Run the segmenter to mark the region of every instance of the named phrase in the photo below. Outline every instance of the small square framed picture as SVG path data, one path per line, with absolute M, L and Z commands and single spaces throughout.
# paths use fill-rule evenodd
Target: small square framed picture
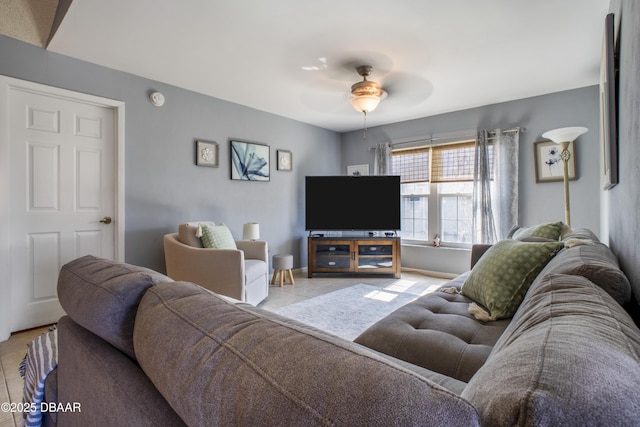
M 282 171 L 292 171 L 292 155 L 291 151 L 283 150 L 277 150 L 277 170 Z
M 363 164 L 361 165 L 351 165 L 347 166 L 347 175 L 350 176 L 368 176 L 369 174 L 369 165 L 367 164 Z
M 215 167 L 219 167 L 219 146 L 216 142 L 208 141 L 196 140 L 196 165 L 201 166 Z
M 536 183 L 541 183 L 559 181 L 563 181 L 564 177 L 564 162 L 561 158 L 562 149 L 560 145 L 552 141 L 541 141 L 539 142 L 534 142 L 535 173 Z M 576 172 L 575 151 L 574 143 L 572 141 L 568 147 L 570 155 L 568 163 L 568 176 L 569 180 L 577 180 Z

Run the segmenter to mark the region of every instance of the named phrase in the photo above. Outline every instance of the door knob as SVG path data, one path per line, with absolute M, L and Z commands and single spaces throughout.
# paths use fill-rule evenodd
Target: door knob
M 112 218 L 108 216 L 105 216 L 104 218 L 99 221 L 100 222 L 106 224 L 110 224 L 112 222 Z

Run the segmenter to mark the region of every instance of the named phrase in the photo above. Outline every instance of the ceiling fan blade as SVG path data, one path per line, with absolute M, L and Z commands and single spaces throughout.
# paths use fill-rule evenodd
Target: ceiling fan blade
M 334 113 L 345 114 L 351 111 L 355 112 L 348 99 L 348 92 L 340 91 L 332 91 L 315 90 L 311 91 L 308 91 L 300 97 L 302 104 L 311 109 L 323 113 Z
M 381 84 L 384 90 L 388 92 L 388 98 L 382 102 L 408 106 L 412 106 L 417 105 L 427 100 L 432 94 L 434 89 L 432 83 L 426 78 L 414 74 L 395 72 L 386 77 Z

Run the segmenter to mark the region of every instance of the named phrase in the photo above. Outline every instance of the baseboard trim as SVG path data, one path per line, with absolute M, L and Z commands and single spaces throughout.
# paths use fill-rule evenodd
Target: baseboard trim
M 412 273 L 420 274 L 432 277 L 447 279 L 452 279 L 458 276 L 460 274 L 433 271 L 422 269 L 403 267 L 401 267 L 401 271 L 404 271 Z M 293 269 L 293 272 L 308 273 L 308 267 L 302 267 Z
M 459 274 L 434 271 L 414 268 L 403 267 L 400 269 L 404 272 L 408 272 L 426 275 L 427 276 L 440 278 L 447 279 L 452 279 L 460 275 Z

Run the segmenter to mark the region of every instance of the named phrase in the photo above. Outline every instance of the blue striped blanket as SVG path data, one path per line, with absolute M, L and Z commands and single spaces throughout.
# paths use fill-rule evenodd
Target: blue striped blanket
M 23 402 L 28 410 L 24 414 L 26 427 L 40 426 L 42 422 L 41 404 L 44 396 L 44 389 L 45 381 L 48 375 L 57 365 L 57 330 L 54 326 L 51 330 L 34 339 L 29 346 L 24 362 L 24 377 L 25 381 L 23 395 Z

